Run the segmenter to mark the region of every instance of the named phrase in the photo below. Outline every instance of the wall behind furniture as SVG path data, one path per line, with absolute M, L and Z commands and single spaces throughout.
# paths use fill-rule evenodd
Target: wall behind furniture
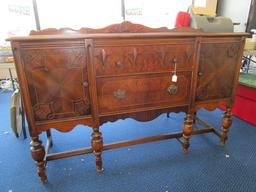
M 235 0 L 237 1 L 231 0 L 219 0 L 218 3 L 218 15 L 229 17 L 232 19 L 233 23 L 240 23 L 239 25 L 235 25 L 234 27 L 234 31 L 237 32 L 245 32 L 246 28 L 246 25 L 248 17 L 251 0 Z
M 125 1 L 126 7 L 126 19 L 135 23 L 140 23 L 150 27 L 162 27 L 164 26 L 170 28 L 174 28 L 176 17 L 178 12 L 181 11 L 187 11 L 188 7 L 192 4 L 192 1 L 188 0 L 159 0 L 155 1 L 143 0 L 127 0 Z M 136 11 L 137 9 L 137 13 L 136 15 Z
M 107 25 L 115 23 L 119 23 L 122 19 L 121 14 L 121 0 L 64 0 L 66 1 L 60 0 L 37 0 L 37 4 L 40 22 L 42 29 L 49 28 L 58 28 L 69 27 L 75 29 L 79 29 L 82 27 L 87 27 L 98 28 L 103 27 Z
M 78 29 L 82 27 L 100 28 L 114 23 L 119 23 L 123 21 L 121 10 L 121 0 L 73 0 L 68 0 L 64 1 L 56 0 L 55 1 L 49 0 L 37 0 L 39 16 L 42 29 L 52 27 L 56 28 L 67 27 Z M 136 23 L 144 24 L 150 27 L 161 27 L 165 26 L 169 28 L 173 28 L 178 11 L 187 11 L 189 5 L 191 5 L 191 1 L 185 0 L 159 0 L 155 1 L 143 0 L 125 0 L 126 13 L 126 20 Z
M 32 30 L 36 28 L 34 17 L 34 13 L 33 9 L 32 0 L 1 0 L 0 9 L 0 17 L 1 21 L 0 34 L 0 46 L 4 46 L 9 44 L 4 40 L 7 38 L 11 36 L 20 35 L 26 35 Z

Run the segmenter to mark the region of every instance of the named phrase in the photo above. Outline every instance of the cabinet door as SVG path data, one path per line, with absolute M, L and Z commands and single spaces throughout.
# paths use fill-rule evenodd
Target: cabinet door
M 81 116 L 90 115 L 90 102 L 87 77 L 87 57 L 83 41 L 53 41 L 41 43 L 40 42 L 24 43 L 21 45 L 22 49 L 21 55 L 27 82 L 32 108 L 34 115 L 34 120 L 37 121 L 53 120 Z
M 240 51 L 241 41 L 236 39 L 218 39 L 208 39 L 204 40 L 201 46 L 199 66 L 198 72 L 198 76 L 196 96 L 196 101 L 202 101 L 224 99 L 232 97 L 233 90 L 236 83 L 240 62 Z

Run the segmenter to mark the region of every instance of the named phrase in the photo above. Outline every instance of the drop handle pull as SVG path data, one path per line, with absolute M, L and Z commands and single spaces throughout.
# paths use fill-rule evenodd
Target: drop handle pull
M 167 87 L 167 92 L 168 92 L 172 95 L 176 95 L 178 91 L 178 86 L 176 85 L 172 84 Z
M 82 83 L 84 87 L 88 87 L 88 85 L 89 85 L 87 81 L 85 81 Z
M 116 62 L 116 66 L 119 67 L 123 67 L 123 62 L 120 60 Z
M 126 97 L 126 92 L 123 90 L 119 89 L 115 91 L 114 90 L 113 95 L 114 97 L 121 100 L 121 99 L 125 99 Z
M 175 57 L 174 59 L 173 57 L 173 64 L 176 65 L 177 65 L 178 61 L 179 60 Z

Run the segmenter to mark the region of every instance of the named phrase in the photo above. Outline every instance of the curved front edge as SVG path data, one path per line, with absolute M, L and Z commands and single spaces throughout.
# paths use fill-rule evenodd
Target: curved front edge
M 68 132 L 72 130 L 78 125 L 83 125 L 91 127 L 95 126 L 95 124 L 97 123 L 93 122 L 92 118 L 88 117 L 90 118 L 83 118 L 65 119 L 57 121 L 37 122 L 36 125 L 37 131 L 40 133 L 48 130 L 49 129 L 53 128 L 61 132 Z
M 188 106 L 177 106 L 175 107 L 163 109 L 155 109 L 144 111 L 125 112 L 117 114 L 101 114 L 100 117 L 100 125 L 101 125 L 107 122 L 113 122 L 117 120 L 122 119 L 131 118 L 141 122 L 150 121 L 156 118 L 162 114 L 166 113 L 168 114 L 173 112 L 177 113 L 181 112 L 185 112 L 185 114 L 188 110 Z
M 197 111 L 201 109 L 202 108 L 203 108 L 209 111 L 213 111 L 221 106 L 226 105 L 230 105 L 231 101 L 229 100 L 231 100 L 229 97 L 228 99 L 216 100 L 209 101 L 205 102 L 196 102 L 195 105 L 195 111 Z

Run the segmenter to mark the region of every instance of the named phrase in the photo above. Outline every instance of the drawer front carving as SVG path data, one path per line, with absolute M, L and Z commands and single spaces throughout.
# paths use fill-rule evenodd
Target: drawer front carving
M 27 80 L 34 116 L 35 121 L 41 121 L 50 120 L 73 117 L 89 115 L 90 113 L 90 101 L 88 87 L 86 60 L 85 49 L 82 47 L 60 47 L 58 49 L 58 44 L 50 45 L 47 44 L 40 47 L 35 46 L 33 49 L 27 48 L 22 49 L 22 59 Z
M 177 70 L 191 70 L 192 66 L 192 61 L 194 50 L 194 44 L 178 44 L 176 45 L 149 45 L 137 46 L 139 45 L 131 46 L 114 46 L 98 47 L 94 49 L 94 62 L 96 69 L 96 76 L 106 75 L 125 74 L 134 73 L 153 72 L 151 71 L 157 72 L 166 71 L 166 70 L 170 71 L 174 70 L 174 62 L 177 61 Z
M 237 68 L 240 46 L 240 42 L 230 42 L 228 43 L 202 43 L 201 48 L 199 65 L 198 74 L 198 78 L 196 94 L 196 101 L 204 101 L 214 99 L 230 98 L 232 95 Z
M 177 83 L 171 82 L 171 73 L 160 74 L 133 76 L 126 77 L 104 78 L 99 78 L 97 81 L 97 90 L 99 106 L 100 112 L 114 112 L 138 108 L 149 107 L 161 107 L 181 105 L 185 105 L 189 103 L 189 96 L 191 80 L 191 72 L 184 72 L 180 73 L 177 73 L 178 79 Z

